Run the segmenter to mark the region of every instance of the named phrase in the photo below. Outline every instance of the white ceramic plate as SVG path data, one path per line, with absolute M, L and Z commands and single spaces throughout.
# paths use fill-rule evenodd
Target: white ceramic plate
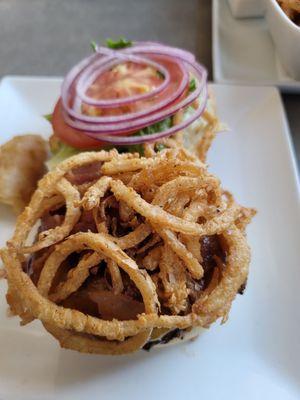
M 220 117 L 232 128 L 230 132 L 220 134 L 213 145 L 209 159 L 213 171 L 221 177 L 225 186 L 234 192 L 241 204 L 258 207 L 258 214 L 249 230 L 249 238 L 253 251 L 253 258 L 248 286 L 244 296 L 238 296 L 233 306 L 229 321 L 223 326 L 215 325 L 196 341 L 162 350 L 154 350 L 149 353 L 142 351 L 134 355 L 117 357 L 85 355 L 60 349 L 55 340 L 45 333 L 38 322 L 22 328 L 18 326 L 18 319 L 6 319 L 5 282 L 1 280 L 0 307 L 0 400 L 64 399 L 81 400 L 99 398 L 107 400 L 116 399 L 145 400 L 167 398 L 174 400 L 195 399 L 252 400 L 256 399 L 295 400 L 300 398 L 300 343 L 299 338 L 300 316 L 300 293 L 299 242 L 300 232 L 299 209 L 299 188 L 296 183 L 296 168 L 286 121 L 278 92 L 271 88 L 258 88 L 212 85 L 217 100 Z M 2 141 L 26 131 L 50 134 L 50 125 L 40 116 L 50 112 L 59 93 L 60 80 L 45 78 L 5 78 L 0 86 L 0 128 Z M 0 211 L 1 221 L 1 245 L 9 237 L 13 227 L 13 217 L 7 208 L 2 207 Z
M 265 20 L 264 18 L 235 19 L 231 13 L 227 0 L 213 0 L 213 70 L 214 80 L 219 83 L 239 83 L 247 85 L 267 85 L 278 86 L 282 91 L 300 93 L 300 82 L 290 78 L 281 65 L 277 57 L 274 45 Z

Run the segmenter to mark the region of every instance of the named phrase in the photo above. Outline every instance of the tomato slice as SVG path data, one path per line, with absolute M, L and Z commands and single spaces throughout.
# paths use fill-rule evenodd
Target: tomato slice
M 65 121 L 63 117 L 61 100 L 59 99 L 54 109 L 52 117 L 52 124 L 55 135 L 59 137 L 61 141 L 67 144 L 76 148 L 83 149 L 95 149 L 100 148 L 103 146 L 102 142 L 91 138 L 77 130 L 68 125 Z

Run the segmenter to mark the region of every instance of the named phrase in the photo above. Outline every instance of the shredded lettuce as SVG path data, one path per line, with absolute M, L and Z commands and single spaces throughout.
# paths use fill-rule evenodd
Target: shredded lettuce
M 43 115 L 43 116 L 47 121 L 52 122 L 52 114 L 47 114 Z
M 96 52 L 97 45 L 95 41 L 91 41 L 90 45 L 93 51 Z
M 62 142 L 60 142 L 58 149 L 54 152 L 52 152 L 52 156 L 51 157 L 46 163 L 47 166 L 49 170 L 51 170 L 57 166 L 58 164 L 68 158 L 81 152 L 81 150 L 77 149 Z
M 168 129 L 172 126 L 172 117 L 168 117 L 168 118 L 153 124 L 138 131 L 131 136 L 143 136 L 158 133 Z M 105 149 L 110 149 L 114 147 L 118 150 L 119 153 L 123 153 L 128 152 L 133 153 L 137 152 L 138 153 L 142 156 L 144 155 L 143 144 L 133 144 L 133 145 L 111 146 L 106 147 Z M 160 151 L 166 146 L 162 145 L 155 150 Z
M 156 142 L 155 147 L 156 152 L 159 152 L 167 148 L 163 143 L 157 143 Z
M 132 145 L 112 146 L 112 148 L 116 148 L 119 153 L 138 153 L 142 156 L 144 156 L 144 153 L 143 144 L 134 144 Z
M 192 78 L 189 83 L 189 92 L 193 92 L 196 88 L 196 82 L 195 78 Z
M 140 130 L 133 134 L 133 136 L 144 136 L 161 132 L 168 129 L 172 126 L 172 119 L 173 118 L 169 117 L 168 118 L 153 124 Z M 116 146 L 116 147 L 119 152 L 137 152 L 141 155 L 143 156 L 144 155 L 143 144 L 134 144 L 136 145 Z
M 126 39 L 125 37 L 121 36 L 116 40 L 109 38 L 106 39 L 106 45 L 108 48 L 115 49 L 120 49 L 128 47 L 132 45 L 132 41 Z M 96 52 L 97 44 L 94 40 L 90 42 L 90 45 L 93 52 Z
M 163 120 L 146 127 L 138 131 L 133 135 L 136 136 L 141 136 L 153 134 L 157 133 L 162 132 L 168 129 L 172 126 L 172 119 L 171 117 L 167 117 L 167 118 Z
M 157 70 L 156 72 L 158 77 L 163 80 L 164 80 L 165 76 L 161 71 Z

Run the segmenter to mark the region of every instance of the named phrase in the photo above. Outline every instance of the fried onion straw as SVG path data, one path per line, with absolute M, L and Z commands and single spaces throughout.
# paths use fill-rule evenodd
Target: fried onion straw
M 160 332 L 164 333 L 178 329 L 184 330 L 196 327 L 207 327 L 219 318 L 226 320 L 233 300 L 247 278 L 250 254 L 244 230 L 254 214 L 253 210 L 244 208 L 237 204 L 231 194 L 223 190 L 218 179 L 207 171 L 206 166 L 194 155 L 173 143 L 173 147 L 156 153 L 154 147 L 148 146 L 146 157 L 141 157 L 137 154 L 118 154 L 116 150 L 84 153 L 72 157 L 60 164 L 40 181 L 30 203 L 18 219 L 15 233 L 1 253 L 7 275 L 8 287 L 7 300 L 13 313 L 20 316 L 23 324 L 38 318 L 50 333 L 60 341 L 61 346 L 83 352 L 101 354 L 124 354 L 140 349 Z M 87 181 L 76 180 L 83 167 L 94 171 Z M 38 230 L 32 242 L 28 244 L 33 229 L 38 223 Z

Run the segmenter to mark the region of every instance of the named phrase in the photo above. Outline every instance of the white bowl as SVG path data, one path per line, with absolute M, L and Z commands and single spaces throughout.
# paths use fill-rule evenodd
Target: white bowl
M 232 15 L 236 18 L 256 18 L 263 17 L 264 15 L 264 0 L 228 0 Z
M 295 79 L 300 80 L 300 28 L 292 21 L 287 16 L 278 4 L 276 0 L 265 0 L 266 8 L 266 20 L 277 51 L 278 55 L 283 66 L 289 75 Z

